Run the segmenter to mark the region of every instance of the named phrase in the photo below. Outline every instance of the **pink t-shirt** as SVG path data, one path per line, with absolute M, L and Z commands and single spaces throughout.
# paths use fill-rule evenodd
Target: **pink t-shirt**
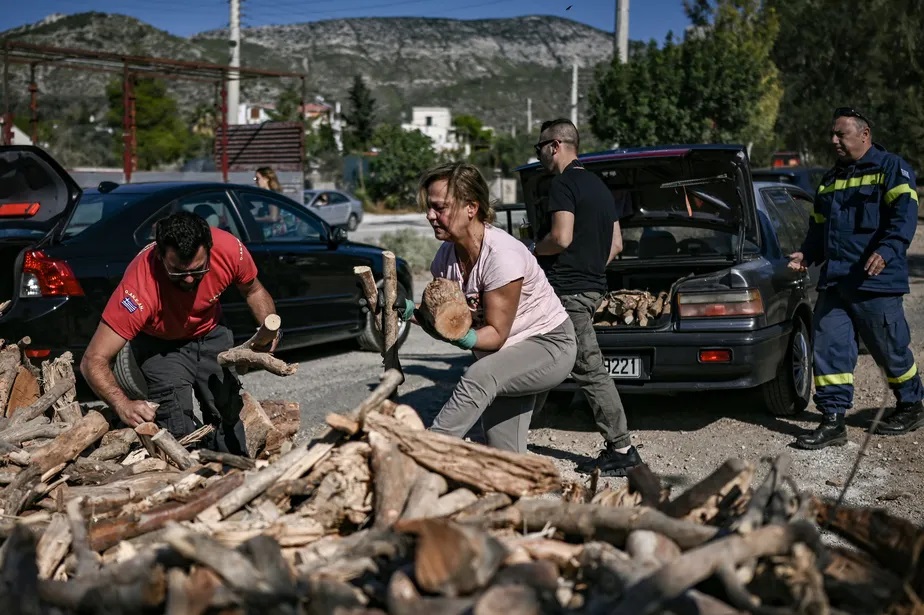
M 504 231 L 487 224 L 480 255 L 463 289 L 469 306 L 472 311 L 473 328 L 484 327 L 483 293 L 502 287 L 522 277 L 523 283 L 520 298 L 509 336 L 502 349 L 532 336 L 547 333 L 562 324 L 569 317 L 535 258 L 523 244 Z M 439 249 L 431 265 L 432 276 L 458 281 L 462 286 L 463 276 L 455 253 L 454 244 L 446 241 Z M 491 354 L 475 351 L 476 357 Z

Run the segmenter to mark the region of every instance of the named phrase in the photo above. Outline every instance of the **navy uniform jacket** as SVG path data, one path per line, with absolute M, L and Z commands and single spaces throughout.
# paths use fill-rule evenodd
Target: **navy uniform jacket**
M 823 264 L 818 287 L 822 289 L 837 284 L 847 284 L 856 289 L 880 293 L 909 293 L 906 251 L 916 231 L 918 202 L 914 172 L 904 160 L 875 143 L 860 160 L 847 164 L 839 163 L 825 174 L 817 191 L 807 237 L 801 249 L 806 265 Z M 874 251 L 885 259 L 885 268 L 876 276 L 870 276 L 863 270 L 867 260 Z

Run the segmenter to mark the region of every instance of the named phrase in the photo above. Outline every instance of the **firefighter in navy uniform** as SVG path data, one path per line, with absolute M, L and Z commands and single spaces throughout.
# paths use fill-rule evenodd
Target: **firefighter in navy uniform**
M 879 426 L 878 433 L 898 436 L 924 426 L 924 391 L 910 347 L 910 331 L 902 308 L 902 296 L 909 292 L 906 252 L 916 231 L 918 203 L 914 174 L 906 162 L 871 141 L 870 120 L 852 108 L 839 108 L 834 111 L 832 141 L 838 161 L 824 177 L 816 193 L 808 234 L 799 252 L 790 255 L 790 267 L 797 270 L 817 263 L 822 266 L 813 321 L 814 341 L 815 405 L 823 413 L 819 428 L 796 439 L 795 447 L 813 449 L 847 444 L 844 417 L 854 398 L 853 375 L 858 355 L 858 334 L 877 363 L 883 368 L 897 401 L 895 409 Z

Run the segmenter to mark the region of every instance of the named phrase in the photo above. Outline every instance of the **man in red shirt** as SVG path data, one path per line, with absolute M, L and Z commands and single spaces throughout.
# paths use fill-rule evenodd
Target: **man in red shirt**
M 193 213 L 179 211 L 156 223 L 156 242 L 145 247 L 130 264 L 104 310 L 102 320 L 81 361 L 80 370 L 92 389 L 131 427 L 152 420 L 179 438 L 200 427 L 193 413 L 193 394 L 199 402 L 203 420 L 217 425 L 213 441 L 203 441 L 203 446 L 246 456 L 244 433 L 239 414 L 243 406 L 237 374 L 218 364 L 217 355 L 233 346 L 232 331 L 219 323 L 221 317 L 220 294 L 233 283 L 238 288 L 258 323 L 276 310 L 272 298 L 257 278 L 257 270 L 251 255 L 237 238 L 222 230 L 211 228 L 205 220 Z M 127 341 L 147 383 L 149 400 L 160 405 L 155 411 L 145 400 L 131 400 L 118 385 L 110 365 Z M 274 351 L 278 338 L 267 348 L 254 349 Z

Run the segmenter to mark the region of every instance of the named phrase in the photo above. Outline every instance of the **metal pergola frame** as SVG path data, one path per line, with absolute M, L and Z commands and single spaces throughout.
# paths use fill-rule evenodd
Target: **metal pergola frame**
M 3 67 L 3 103 L 5 120 L 0 143 L 7 145 L 12 142 L 13 115 L 11 110 L 9 69 L 12 64 L 24 64 L 30 67 L 29 85 L 31 120 L 31 137 L 34 144 L 37 140 L 38 106 L 38 88 L 35 81 L 35 72 L 37 66 L 50 66 L 97 72 L 122 73 L 123 113 L 123 170 L 126 182 L 130 182 L 132 173 L 136 167 L 135 97 L 133 91 L 133 80 L 137 76 L 215 83 L 218 94 L 217 106 L 220 110 L 220 119 L 217 123 L 222 140 L 221 168 L 224 181 L 228 180 L 228 158 L 227 147 L 228 129 L 227 84 L 229 79 L 245 80 L 263 77 L 300 79 L 301 117 L 305 121 L 306 74 L 162 58 L 50 46 L 7 40 L 2 43 Z

